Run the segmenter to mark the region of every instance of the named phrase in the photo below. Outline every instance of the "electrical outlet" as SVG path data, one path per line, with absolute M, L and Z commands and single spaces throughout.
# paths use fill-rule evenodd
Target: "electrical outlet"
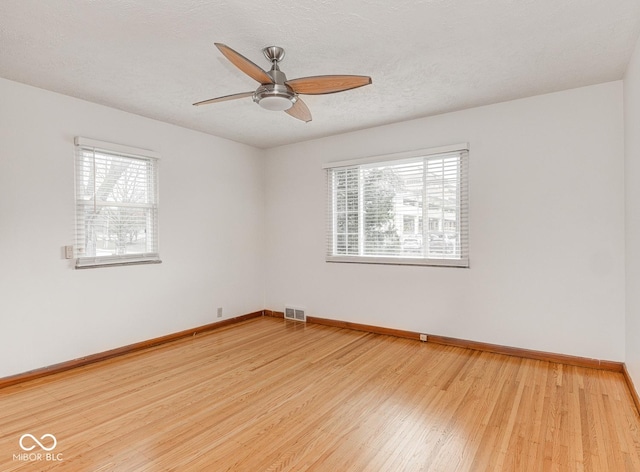
M 217 317 L 220 318 L 223 316 L 223 309 L 222 307 L 218 307 L 217 310 Z
M 420 341 L 425 342 L 427 342 L 427 334 L 420 334 Z

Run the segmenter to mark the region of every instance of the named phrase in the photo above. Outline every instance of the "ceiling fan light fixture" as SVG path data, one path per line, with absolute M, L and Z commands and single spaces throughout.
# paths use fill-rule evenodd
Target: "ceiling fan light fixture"
M 272 111 L 283 111 L 288 109 L 293 106 L 293 102 L 289 98 L 280 96 L 266 96 L 258 100 L 258 104 L 263 108 Z
M 285 111 L 292 107 L 297 100 L 297 95 L 284 85 L 274 84 L 267 84 L 259 87 L 253 95 L 253 100 L 263 108 L 272 111 Z

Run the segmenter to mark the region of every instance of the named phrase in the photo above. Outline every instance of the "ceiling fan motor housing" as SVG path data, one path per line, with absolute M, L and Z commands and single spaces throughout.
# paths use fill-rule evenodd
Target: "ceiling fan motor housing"
M 253 100 L 265 109 L 273 111 L 282 111 L 291 108 L 297 100 L 297 95 L 290 87 L 285 84 L 286 79 L 286 75 L 278 69 L 277 62 L 274 62 L 272 69 L 266 73 L 273 79 L 274 83 L 270 84 L 263 84 L 253 93 Z

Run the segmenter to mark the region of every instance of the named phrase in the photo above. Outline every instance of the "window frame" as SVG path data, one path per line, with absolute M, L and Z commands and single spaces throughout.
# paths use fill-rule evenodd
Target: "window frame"
M 159 255 L 159 227 L 158 223 L 159 191 L 159 167 L 160 155 L 154 151 L 80 137 L 74 137 L 75 151 L 74 165 L 75 171 L 75 201 L 76 215 L 75 226 L 76 242 L 74 246 L 75 269 L 144 264 L 156 264 L 162 262 Z M 85 243 L 86 223 L 84 217 L 88 202 L 95 207 L 113 208 L 144 209 L 147 221 L 145 232 L 145 251 L 122 254 L 96 255 L 85 255 Z M 132 161 L 142 161 L 148 168 L 145 182 L 144 193 L 148 201 L 141 203 L 106 201 L 98 203 L 95 194 L 95 169 L 93 176 L 93 183 L 94 193 L 93 198 L 88 200 L 81 198 L 80 189 L 87 151 L 94 154 L 94 163 L 96 153 Z
M 376 156 L 326 163 L 322 166 L 326 174 L 327 205 L 326 224 L 326 262 L 436 266 L 469 268 L 469 155 L 469 147 L 468 142 L 454 145 Z M 337 254 L 337 238 L 335 218 L 335 192 L 333 178 L 334 172 L 347 169 L 358 169 L 360 182 L 362 178 L 363 169 L 377 165 L 394 165 L 398 161 L 423 160 L 425 175 L 427 162 L 448 155 L 458 155 L 457 202 L 458 215 L 456 219 L 460 241 L 460 257 L 435 257 L 427 252 L 427 246 L 424 237 L 429 231 L 428 201 L 426 196 L 427 180 L 422 180 L 423 190 L 422 221 L 428 224 L 422 226 L 422 256 L 380 255 L 364 255 L 362 230 L 363 224 L 359 223 L 360 233 L 358 254 Z M 359 206 L 359 214 L 363 215 L 362 201 L 364 192 L 360 191 L 358 196 Z M 444 226 L 444 212 L 442 217 Z

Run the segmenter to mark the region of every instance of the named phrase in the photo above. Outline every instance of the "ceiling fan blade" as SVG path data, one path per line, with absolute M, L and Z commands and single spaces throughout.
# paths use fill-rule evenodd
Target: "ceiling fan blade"
M 297 101 L 295 102 L 293 106 L 285 111 L 288 114 L 293 117 L 305 122 L 309 122 L 312 121 L 311 114 L 306 104 L 298 97 Z
M 196 106 L 204 105 L 214 103 L 242 98 L 252 96 L 254 92 L 243 92 L 245 93 L 240 93 L 229 95 L 223 96 L 202 101 L 194 103 L 193 105 Z
M 372 82 L 371 78 L 367 76 L 347 75 L 326 75 L 322 76 L 315 76 L 299 78 L 286 81 L 285 84 L 292 88 L 296 93 L 313 95 L 320 94 L 329 94 L 348 90 L 371 84 Z
M 243 72 L 261 84 L 269 84 L 273 83 L 273 79 L 260 67 L 248 59 L 226 45 L 219 43 L 214 43 L 215 45 L 228 60 Z

